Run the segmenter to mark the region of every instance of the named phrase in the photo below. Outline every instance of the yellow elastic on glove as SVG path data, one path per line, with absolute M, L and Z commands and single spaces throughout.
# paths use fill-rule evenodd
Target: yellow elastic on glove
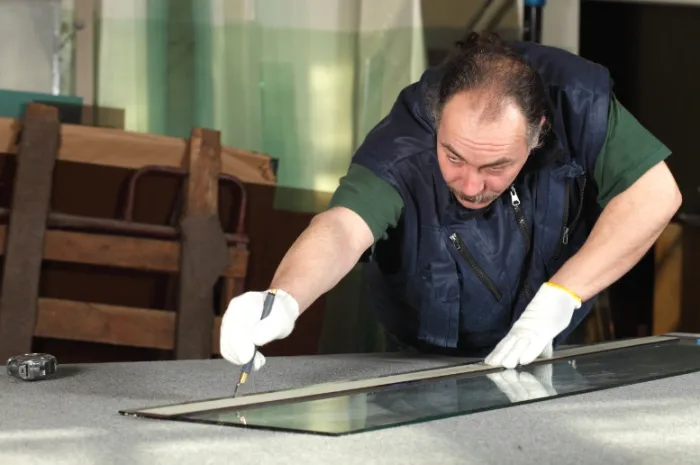
M 555 283 L 549 281 L 544 283 L 546 285 L 551 286 L 555 288 L 557 288 L 569 294 L 570 295 L 579 302 L 579 305 L 583 304 L 582 303 L 582 299 L 576 294 L 570 290 L 565 287 Z

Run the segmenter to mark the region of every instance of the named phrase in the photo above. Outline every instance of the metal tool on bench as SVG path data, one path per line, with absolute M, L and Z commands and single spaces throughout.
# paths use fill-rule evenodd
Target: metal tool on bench
M 6 365 L 6 370 L 8 375 L 15 378 L 26 381 L 35 381 L 45 379 L 56 373 L 58 365 L 56 358 L 52 355 L 44 353 L 29 353 L 9 358 Z
M 250 361 L 243 366 L 237 383 L 234 390 L 233 397 L 235 398 L 237 392 L 240 385 L 245 383 L 252 369 L 255 357 L 257 353 L 257 348 L 256 348 Z M 265 319 L 270 313 L 275 299 L 276 293 L 276 289 L 270 289 L 267 294 L 264 301 L 262 315 L 261 320 Z

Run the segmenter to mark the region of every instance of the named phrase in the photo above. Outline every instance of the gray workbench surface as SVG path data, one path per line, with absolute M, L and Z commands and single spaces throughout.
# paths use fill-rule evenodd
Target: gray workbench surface
M 437 421 L 340 437 L 328 437 L 119 416 L 118 410 L 225 396 L 231 394 L 236 372 L 223 360 L 68 365 L 60 367 L 60 378 L 28 384 L 7 378 L 3 366 L 0 376 L 0 465 L 61 464 L 262 464 L 442 464 L 667 464 L 699 463 L 700 450 L 700 373 Z M 294 387 L 312 383 L 372 376 L 444 365 L 448 362 L 383 354 L 376 355 L 270 358 L 264 371 L 254 374 L 240 392 L 247 392 Z

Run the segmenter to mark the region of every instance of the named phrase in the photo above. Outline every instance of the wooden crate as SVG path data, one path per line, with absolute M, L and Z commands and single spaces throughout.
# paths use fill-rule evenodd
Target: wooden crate
M 0 358 L 30 351 L 35 336 L 172 350 L 176 358 L 202 358 L 218 352 L 218 328 L 220 319 L 210 305 L 216 279 L 224 279 L 222 302 L 232 297 L 245 277 L 248 263 L 247 236 L 242 226 L 234 233 L 224 233 L 218 220 L 218 185 L 222 177 L 242 183 L 275 185 L 270 158 L 264 155 L 221 146 L 219 132 L 194 127 L 189 140 L 103 128 L 59 124 L 55 107 L 31 104 L 24 119 L 0 118 L 0 153 L 17 157 L 17 167 L 10 209 L 4 213 L 8 223 L 0 227 L 0 250 L 5 257 L 0 300 Z M 52 175 L 57 161 L 141 170 L 155 166 L 183 176 L 184 207 L 177 227 L 146 228 L 129 220 L 110 220 L 72 216 L 50 211 Z M 40 297 L 38 292 L 42 261 L 77 263 L 170 273 L 178 277 L 178 307 L 176 312 Z M 206 286 L 197 281 L 203 276 L 209 276 Z M 215 257 L 207 262 L 199 259 L 203 256 Z

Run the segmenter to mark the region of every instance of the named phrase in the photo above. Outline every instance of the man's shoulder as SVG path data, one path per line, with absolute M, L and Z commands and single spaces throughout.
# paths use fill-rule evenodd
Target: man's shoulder
M 621 104 L 617 98 L 613 95 L 609 114 L 606 141 L 597 158 L 594 171 L 594 178 L 598 187 L 598 203 L 603 207 L 614 197 L 625 190 L 633 184 L 648 170 L 671 155 L 671 150 L 639 121 L 636 117 Z
M 611 84 L 610 72 L 604 65 L 594 62 L 562 48 L 531 42 L 513 42 L 512 47 L 522 55 L 531 65 L 536 68 L 547 84 L 563 88 L 606 92 Z
M 524 58 L 540 75 L 549 100 L 553 133 L 551 137 L 559 139 L 560 145 L 571 148 L 571 156 L 587 170 L 592 168 L 605 141 L 609 109 L 611 100 L 613 84 L 609 71 L 606 67 L 561 48 L 530 42 L 512 42 L 512 48 Z
M 599 64 L 557 47 L 533 43 L 515 42 L 513 48 L 520 51 L 525 60 L 538 71 L 549 98 L 552 115 L 553 131 L 565 147 L 573 148 L 572 156 L 587 169 L 592 169 L 606 138 L 608 117 L 613 87 L 613 81 L 607 68 Z
M 346 175 L 340 179 L 340 183 L 331 200 L 329 207 L 343 207 L 351 210 L 358 214 L 368 225 L 376 241 L 385 237 L 387 229 L 396 225 L 399 220 L 404 206 L 402 197 L 396 189 L 372 171 L 356 163 L 352 163 Z

